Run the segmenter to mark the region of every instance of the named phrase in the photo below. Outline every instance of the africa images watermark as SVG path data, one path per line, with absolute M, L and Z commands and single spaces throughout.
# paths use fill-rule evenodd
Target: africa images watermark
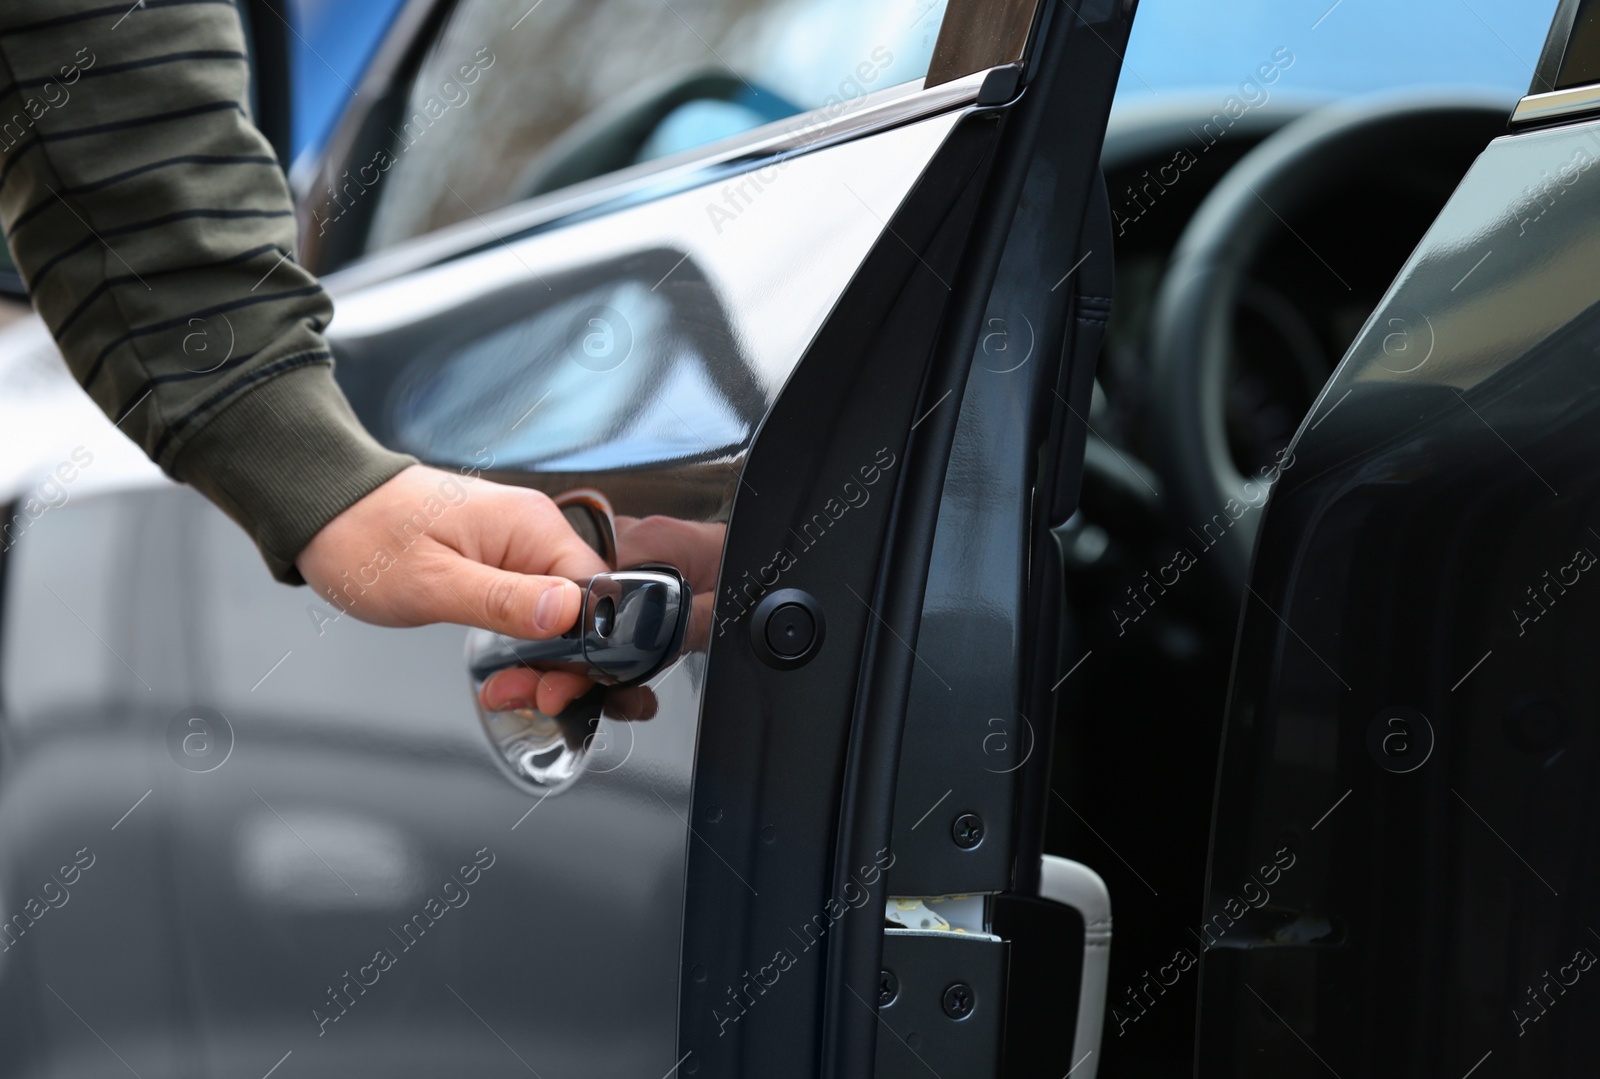
M 801 945 L 800 954 L 804 955 L 850 911 L 860 909 L 871 897 L 870 887 L 895 863 L 895 856 L 885 847 L 876 852 L 872 865 L 864 866 L 841 887 L 840 894 L 825 903 L 823 911 L 801 925 L 804 936 L 791 927 L 789 931 Z M 793 951 L 786 946 L 776 950 L 772 960 L 758 970 L 754 976 L 747 970 L 742 974 L 739 986 L 728 985 L 726 995 L 731 1014 L 724 1016 L 714 1007 L 711 1016 L 718 1023 L 718 1037 L 725 1035 L 728 1024 L 740 1021 L 757 999 L 777 984 L 782 974 L 792 968 L 798 960 Z M 859 895 L 853 898 L 848 894 L 853 886 Z
M 1197 134 L 1202 144 L 1198 150 L 1203 154 L 1210 150 L 1248 113 L 1267 104 L 1271 97 L 1269 89 L 1297 60 L 1288 46 L 1279 46 L 1272 54 L 1270 60 L 1259 64 L 1252 75 L 1241 82 L 1238 94 L 1230 94 Z M 1112 213 L 1118 237 L 1124 236 L 1128 227 L 1148 214 L 1160 199 L 1200 159 L 1190 148 L 1180 148 L 1167 163 L 1156 168 L 1154 176 L 1148 168 L 1125 190 L 1124 195 Z
M 22 102 L 22 111 L 0 124 L 0 152 L 7 152 L 19 144 L 38 121 L 52 110 L 64 107 L 72 95 L 64 88 L 76 84 L 82 76 L 82 72 L 93 67 L 97 57 L 84 46 L 76 51 L 74 64 L 60 66 L 60 79 L 48 78 L 38 89 L 38 96 L 27 95 Z
M 13 503 L 15 511 L 10 520 L 0 526 L 0 551 L 9 550 L 34 523 L 50 510 L 65 506 L 70 499 L 69 485 L 94 462 L 93 453 L 81 445 L 74 448 L 67 459 L 58 464 L 53 471 Z
M 315 1007 L 311 1009 L 313 1019 L 317 1022 L 319 1038 L 327 1033 L 327 1023 L 339 1021 L 403 956 L 419 943 L 420 938 L 451 910 L 463 908 L 471 899 L 470 887 L 476 885 L 484 873 L 496 863 L 496 856 L 486 846 L 475 851 L 473 863 L 461 866 L 440 888 L 438 896 L 430 896 L 424 901 L 421 911 L 402 924 L 405 937 L 391 927 L 390 931 L 400 944 L 399 955 L 387 946 L 376 951 L 369 962 L 358 967 L 353 977 L 348 967 L 335 982 L 327 986 L 327 999 L 320 1007 L 328 1010 L 326 1017 Z
M 453 110 L 463 108 L 471 98 L 471 92 L 464 87 L 474 85 L 497 60 L 492 52 L 485 46 L 477 50 L 472 63 L 461 65 L 457 78 L 446 78 L 436 93 L 429 95 L 395 135 L 400 154 L 407 153 L 438 122 Z M 329 217 L 312 209 L 312 217 L 319 237 L 346 215 L 399 159 L 389 148 L 380 148 L 367 163 L 356 168 L 354 178 L 348 168 L 327 189 Z
M 1247 480 L 1240 490 L 1240 498 L 1229 498 L 1222 509 L 1202 525 L 1199 532 L 1189 529 L 1200 545 L 1199 556 L 1187 547 L 1179 549 L 1170 561 L 1154 572 L 1145 570 L 1141 586 L 1128 585 L 1125 592 L 1133 608 L 1125 611 L 1113 605 L 1111 612 L 1122 636 L 1154 606 L 1157 598 L 1179 583 L 1184 573 L 1198 564 L 1199 558 L 1222 541 L 1234 524 L 1252 510 L 1263 507 L 1274 484 L 1295 462 L 1290 447 L 1275 454 L 1277 464 L 1261 467 L 1259 482 Z
M 1584 972 L 1588 971 L 1596 961 L 1596 954 L 1586 947 L 1576 949 L 1570 962 L 1558 967 L 1554 978 L 1547 967 L 1542 973 L 1542 979 L 1537 987 L 1531 984 L 1526 987 L 1526 1002 L 1511 1008 L 1511 1017 L 1517 1024 L 1519 1038 L 1527 1034 L 1527 1024 L 1540 1021 L 1562 996 L 1566 995 L 1568 988 L 1576 985 Z M 1565 975 L 1569 972 L 1573 975 L 1569 980 Z M 1600 936 L 1590 929 L 1591 935 Z
M 1581 145 L 1574 148 L 1571 158 L 1557 169 L 1556 175 L 1552 176 L 1545 170 L 1541 170 L 1542 180 L 1524 188 L 1523 196 L 1514 207 L 1512 215 L 1519 223 L 1519 235 L 1526 235 L 1528 228 L 1555 206 L 1566 190 L 1576 184 L 1580 177 L 1596 164 L 1596 157 Z M 1590 137 L 1595 139 L 1595 132 L 1589 131 Z
M 429 495 L 400 525 L 387 527 L 383 534 L 389 542 L 374 549 L 369 559 L 352 571 L 346 569 L 341 576 L 343 587 L 329 586 L 325 597 L 339 613 L 333 615 L 313 603 L 306 608 L 320 637 L 354 607 L 367 590 L 377 584 L 383 573 L 394 566 L 448 512 L 465 504 L 470 496 L 467 486 L 477 479 L 485 469 L 493 466 L 495 457 L 485 449 L 479 449 L 476 463 L 459 467 L 460 479 L 449 475 L 439 482 L 434 495 Z
M 725 587 L 721 612 L 717 620 L 717 633 L 721 636 L 754 608 L 771 589 L 777 586 L 783 574 L 798 564 L 799 556 L 820 542 L 824 535 L 852 509 L 863 508 L 871 499 L 871 489 L 886 472 L 897 464 L 897 457 L 886 447 L 878 449 L 873 463 L 858 467 L 859 485 L 853 478 L 842 484 L 839 497 L 828 497 L 820 511 L 802 522 L 798 531 L 791 528 L 790 532 L 799 542 L 792 551 L 789 547 L 780 547 L 754 575 L 747 569 L 738 581 Z
M 1553 575 L 1548 569 L 1541 575 L 1541 584 L 1528 586 L 1525 590 L 1529 603 L 1526 607 L 1512 606 L 1510 613 L 1518 628 L 1518 637 L 1526 635 L 1530 623 L 1537 623 L 1566 593 L 1567 589 L 1578 584 L 1586 571 L 1596 565 L 1596 555 L 1587 547 L 1580 547 L 1574 553 L 1570 562 L 1558 568 Z
M 84 873 L 95 864 L 96 856 L 87 846 L 75 851 L 72 865 L 62 865 L 40 889 L 37 896 L 31 896 L 22 903 L 22 910 L 0 923 L 0 940 L 5 944 L 0 953 L 9 951 L 13 945 L 51 911 L 66 906 L 71 899 L 69 888 L 76 885 Z
M 1214 947 L 1245 946 L 1226 939 L 1231 929 L 1251 911 L 1261 909 L 1270 899 L 1270 890 L 1297 861 L 1297 856 L 1285 845 L 1274 852 L 1272 863 L 1262 865 L 1234 894 L 1223 901 L 1221 910 L 1203 923 L 1198 932 L 1191 930 L 1199 944 L 1198 952 L 1202 955 Z M 1186 944 L 1178 948 L 1169 963 L 1160 967 L 1153 978 L 1148 970 L 1144 971 L 1142 982 L 1125 987 L 1126 1002 L 1111 1007 L 1111 1020 L 1117 1022 L 1118 1037 L 1125 1035 L 1128 1025 L 1141 1019 L 1161 996 L 1178 983 L 1183 974 L 1195 966 L 1198 958 Z M 1127 1014 L 1118 1009 L 1132 1005 Z M 1169 971 L 1173 976 L 1170 980 L 1165 977 Z
M 837 92 L 828 96 L 814 113 L 808 113 L 806 121 L 787 133 L 800 140 L 796 147 L 781 154 L 771 163 L 748 173 L 737 183 L 730 183 L 721 189 L 722 200 L 707 202 L 705 210 L 717 236 L 755 203 L 756 197 L 777 180 L 793 159 L 811 148 L 821 138 L 825 127 L 840 116 L 851 102 L 868 94 L 867 86 L 875 81 L 895 61 L 894 53 L 880 44 L 869 53 L 869 59 L 857 64 L 849 78 L 840 83 Z

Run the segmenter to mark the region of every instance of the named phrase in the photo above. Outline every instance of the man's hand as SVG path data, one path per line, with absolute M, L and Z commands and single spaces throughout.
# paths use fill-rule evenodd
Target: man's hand
M 583 592 L 572 582 L 606 570 L 603 560 L 579 537 L 550 498 L 538 492 L 414 465 L 396 475 L 325 525 L 295 560 L 302 575 L 318 594 L 360 620 L 379 625 L 403 627 L 448 622 L 484 628 L 511 638 L 542 639 L 565 633 L 579 617 Z M 525 667 L 501 672 L 483 686 L 482 704 L 491 711 L 532 707 L 556 715 L 590 686 L 586 680 L 565 672 L 535 673 Z

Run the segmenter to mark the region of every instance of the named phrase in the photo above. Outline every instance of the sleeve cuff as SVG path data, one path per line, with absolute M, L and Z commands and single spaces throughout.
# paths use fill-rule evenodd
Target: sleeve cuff
M 415 458 L 385 449 L 363 428 L 334 380 L 329 362 L 322 361 L 290 369 L 248 390 L 185 439 L 185 446 L 173 462 L 172 475 L 199 490 L 251 534 L 276 579 L 291 584 L 304 583 L 293 561 L 326 523 L 405 468 L 416 463 Z

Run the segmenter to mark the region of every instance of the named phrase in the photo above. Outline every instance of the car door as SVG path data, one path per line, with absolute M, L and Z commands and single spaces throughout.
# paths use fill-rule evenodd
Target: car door
M 1091 875 L 1040 858 L 1061 579 L 1049 530 L 1072 513 L 1094 362 L 1110 298 L 1109 227 L 1097 156 L 1134 4 L 1122 0 L 894 5 L 587 5 L 415 2 L 403 6 L 305 194 L 305 257 L 336 294 L 338 375 L 364 423 L 446 474 L 388 558 L 490 479 L 546 490 L 618 566 L 670 565 L 695 594 L 685 640 L 643 687 L 595 695 L 562 717 L 478 714 L 462 629 L 376 630 L 350 616 L 384 559 L 353 568 L 337 604 L 271 584 L 238 531 L 191 493 L 142 480 L 50 510 L 6 556 L 4 808 L 5 909 L 30 901 L 0 960 L 8 1073 L 153 1073 L 673 1075 L 1058 1074 L 1083 1060 L 1093 1034 L 1072 1035 L 1086 954 L 1108 930 Z M 584 119 L 559 134 L 519 71 L 574 83 L 559 100 Z M 797 34 L 810 78 L 739 65 Z M 77 901 L 38 917 L 34 878 Z
M 1597 306 L 1594 164 L 1600 151 L 1596 5 L 1562 2 L 1529 95 L 1470 170 L 1364 328 L 1302 426 L 1262 526 L 1243 615 L 1216 797 L 1206 914 L 1217 922 L 1202 964 L 1198 1075 L 1589 1075 L 1597 1046 L 1591 969 L 1600 944 L 1595 906 L 1596 601 L 1589 575 L 1598 546 L 1594 472 Z

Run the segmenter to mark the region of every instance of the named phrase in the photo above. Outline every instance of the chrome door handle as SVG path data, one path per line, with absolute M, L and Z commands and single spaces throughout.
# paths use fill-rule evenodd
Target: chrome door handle
M 468 669 L 475 683 L 479 685 L 499 670 L 523 664 L 537 669 L 570 671 L 603 685 L 637 684 L 648 679 L 675 657 L 682 643 L 690 608 L 691 594 L 688 585 L 676 571 L 664 566 L 601 573 L 580 584 L 584 587 L 583 610 L 573 628 L 561 636 L 545 640 L 514 640 L 486 630 L 473 630 L 467 641 Z

